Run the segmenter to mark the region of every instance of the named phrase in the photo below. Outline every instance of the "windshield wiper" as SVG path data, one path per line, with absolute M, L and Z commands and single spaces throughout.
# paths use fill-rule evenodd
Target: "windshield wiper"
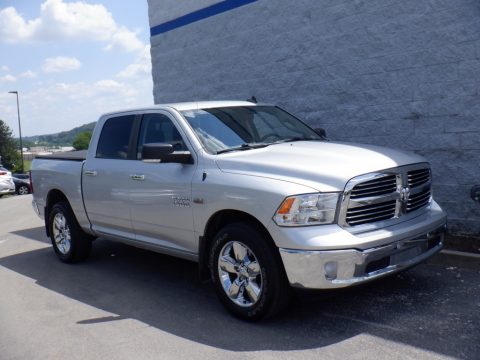
M 254 149 L 265 147 L 270 144 L 260 143 L 245 143 L 238 146 L 234 147 L 220 150 L 216 152 L 216 154 L 220 154 L 235 151 L 240 151 Z
M 273 142 L 273 144 L 283 143 L 287 142 L 304 141 L 319 141 L 322 139 L 315 139 L 304 137 L 296 136 L 298 137 L 293 137 L 285 139 L 283 139 Z

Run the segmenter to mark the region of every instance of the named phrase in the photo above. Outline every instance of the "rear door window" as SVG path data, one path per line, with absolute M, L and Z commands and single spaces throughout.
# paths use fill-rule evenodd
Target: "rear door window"
M 135 115 L 127 115 L 125 116 L 113 117 L 108 119 L 105 123 L 101 132 L 97 148 L 96 155 L 97 158 L 122 159 L 128 159 L 129 145 L 131 140 L 133 127 L 135 118 Z

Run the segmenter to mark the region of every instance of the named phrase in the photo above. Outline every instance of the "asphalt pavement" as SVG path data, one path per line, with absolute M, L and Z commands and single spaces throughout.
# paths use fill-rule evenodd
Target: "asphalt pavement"
M 30 208 L 31 195 L 0 198 L 0 359 L 255 359 L 480 359 L 480 261 L 462 261 L 462 257 L 453 258 L 440 255 L 431 261 L 395 276 L 348 290 L 299 294 L 288 311 L 281 315 L 256 324 L 247 323 L 231 317 L 217 300 L 211 285 L 201 283 L 194 263 L 100 239 L 95 241 L 91 257 L 84 263 L 69 266 L 58 261 L 44 232 L 43 223 Z

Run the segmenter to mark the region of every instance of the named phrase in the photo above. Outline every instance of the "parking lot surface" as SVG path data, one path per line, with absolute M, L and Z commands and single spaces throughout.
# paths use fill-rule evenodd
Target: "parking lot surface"
M 43 229 L 43 222 L 37 218 L 30 206 L 31 195 L 0 198 L 0 359 L 197 359 L 442 359 L 447 358 L 480 359 L 480 267 L 463 267 L 461 262 L 444 264 L 440 261 L 432 261 L 395 276 L 348 290 L 298 295 L 291 307 L 283 315 L 255 324 L 247 323 L 231 317 L 217 300 L 212 287 L 199 281 L 196 264 L 101 239 L 95 241 L 91 257 L 84 263 L 73 265 L 64 264 L 57 260 Z

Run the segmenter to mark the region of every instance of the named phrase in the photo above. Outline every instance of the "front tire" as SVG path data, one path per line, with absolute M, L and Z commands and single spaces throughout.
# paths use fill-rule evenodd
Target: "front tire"
M 64 262 L 69 263 L 79 262 L 84 260 L 90 255 L 92 241 L 92 237 L 85 233 L 79 226 L 69 205 L 64 202 L 59 202 L 54 205 L 51 210 L 49 216 L 49 231 L 52 244 L 55 252 L 59 259 Z
M 276 249 L 269 243 L 269 239 L 252 224 L 246 223 L 234 223 L 226 226 L 218 232 L 214 239 L 210 254 L 210 271 L 219 299 L 230 312 L 241 319 L 252 321 L 277 314 L 288 304 L 290 296 L 290 290 L 279 255 L 275 253 Z

